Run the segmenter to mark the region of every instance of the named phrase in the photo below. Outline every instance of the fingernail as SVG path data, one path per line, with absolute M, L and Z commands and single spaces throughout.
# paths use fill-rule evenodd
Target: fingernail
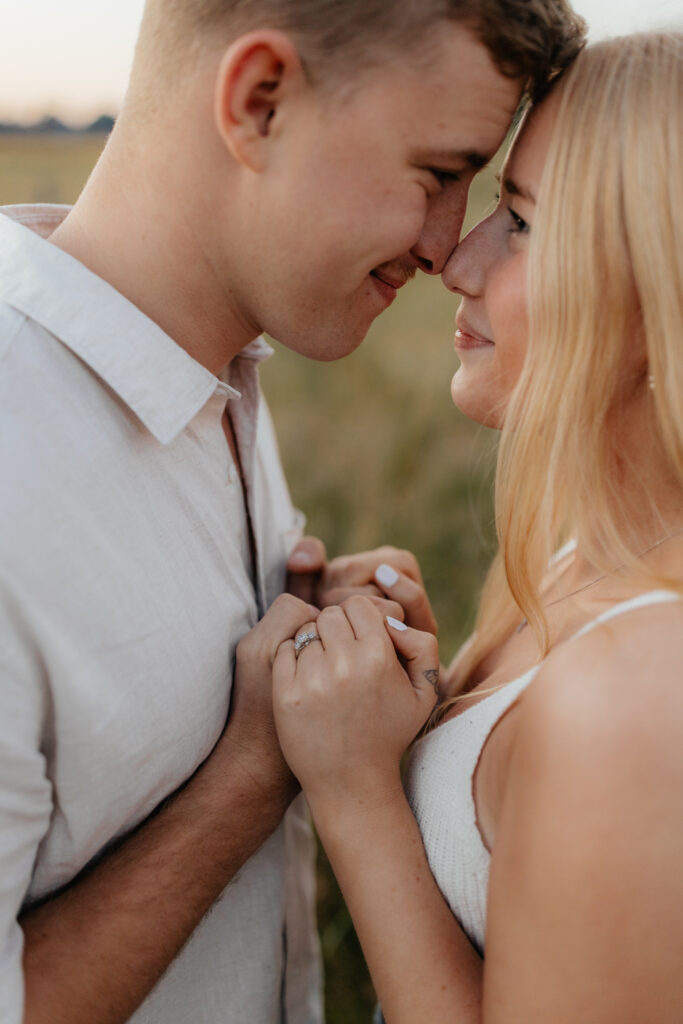
M 311 558 L 309 554 L 304 551 L 295 551 L 290 556 L 287 563 L 291 566 L 309 567 L 311 563 Z
M 398 573 L 390 566 L 386 564 L 381 564 L 377 569 L 375 573 L 375 580 L 382 586 L 389 588 L 395 585 L 399 579 Z
M 398 631 L 407 631 L 408 627 L 402 622 L 388 615 L 386 618 L 388 625 Z

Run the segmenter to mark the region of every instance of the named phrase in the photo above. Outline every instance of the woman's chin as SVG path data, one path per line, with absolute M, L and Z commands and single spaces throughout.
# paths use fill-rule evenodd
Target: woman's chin
M 455 374 L 451 383 L 451 396 L 454 404 L 462 414 L 474 422 L 493 429 L 500 429 L 502 425 L 502 416 L 500 396 L 494 393 L 492 389 L 486 389 L 472 379 L 472 375 L 467 375 L 462 365 Z

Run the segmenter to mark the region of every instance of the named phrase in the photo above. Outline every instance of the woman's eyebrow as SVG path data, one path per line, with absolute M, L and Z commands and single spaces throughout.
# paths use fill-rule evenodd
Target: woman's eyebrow
M 533 203 L 537 202 L 535 197 L 531 191 L 518 184 L 510 177 L 501 178 L 501 174 L 497 174 L 496 179 L 509 194 L 516 195 Z

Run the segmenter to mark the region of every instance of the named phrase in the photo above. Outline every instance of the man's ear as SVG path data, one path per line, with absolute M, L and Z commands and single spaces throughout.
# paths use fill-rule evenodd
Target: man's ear
M 221 62 L 216 83 L 214 111 L 216 125 L 220 135 L 236 161 L 253 170 L 261 170 L 267 157 L 268 142 L 277 124 L 283 102 L 304 85 L 305 77 L 299 54 L 287 35 L 273 30 L 261 30 L 243 35 L 226 51 Z

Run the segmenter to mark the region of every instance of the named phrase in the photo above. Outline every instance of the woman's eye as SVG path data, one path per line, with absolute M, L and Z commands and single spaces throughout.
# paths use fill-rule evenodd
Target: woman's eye
M 514 226 L 508 230 L 512 233 L 529 233 L 529 226 L 511 207 L 507 207 L 508 213 L 512 220 Z

